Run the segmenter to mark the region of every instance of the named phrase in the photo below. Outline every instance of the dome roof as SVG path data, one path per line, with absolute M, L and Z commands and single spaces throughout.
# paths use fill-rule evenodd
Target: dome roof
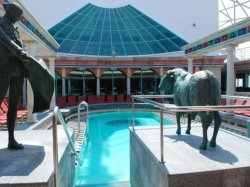
M 156 54 L 180 51 L 182 46 L 187 44 L 187 42 L 149 17 L 130 5 L 118 8 L 103 8 L 90 4 L 83 7 L 48 30 L 50 33 L 61 46 L 58 50 L 59 53 L 63 53 L 80 55 L 103 56 L 131 56 Z

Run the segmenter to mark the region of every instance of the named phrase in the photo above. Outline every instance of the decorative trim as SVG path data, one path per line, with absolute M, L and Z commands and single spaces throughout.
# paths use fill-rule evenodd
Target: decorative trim
M 232 39 L 238 38 L 242 36 L 248 34 L 246 33 L 250 33 L 250 25 L 247 26 L 239 29 L 223 35 L 219 37 L 217 37 L 208 41 L 206 41 L 195 46 L 187 49 L 185 50 L 185 54 L 189 54 L 189 53 L 203 49 L 217 44 L 225 42 Z
M 42 33 L 41 35 L 41 32 L 36 29 L 34 25 L 33 27 L 33 24 L 28 21 L 25 16 L 22 15 L 20 21 L 20 22 L 34 34 L 42 41 L 50 48 L 54 51 L 57 52 L 56 46 L 55 48 L 46 38 Z

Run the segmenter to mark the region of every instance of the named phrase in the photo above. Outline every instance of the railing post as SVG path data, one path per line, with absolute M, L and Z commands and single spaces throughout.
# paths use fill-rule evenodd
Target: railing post
M 160 109 L 160 147 L 161 155 L 161 159 L 160 163 L 164 163 L 164 149 L 163 134 L 163 109 Z
M 134 126 L 134 98 L 132 96 L 132 127 L 133 131 L 135 131 Z
M 250 121 L 248 121 L 247 124 L 247 135 L 250 139 Z
M 88 103 L 86 101 L 82 101 L 78 106 L 78 133 L 80 133 L 80 115 L 81 105 L 85 105 L 86 109 L 86 114 L 87 112 L 86 117 L 86 127 L 87 131 L 86 131 L 87 133 L 88 139 L 90 138 L 89 131 L 88 123 L 89 125 L 88 116 L 89 116 Z
M 55 187 L 59 187 L 59 178 L 58 161 L 58 146 L 57 129 L 57 120 L 58 122 L 57 117 L 58 107 L 55 107 L 53 114 L 53 126 L 52 131 L 53 129 L 52 133 L 53 139 L 53 154 L 54 170 L 54 185 Z

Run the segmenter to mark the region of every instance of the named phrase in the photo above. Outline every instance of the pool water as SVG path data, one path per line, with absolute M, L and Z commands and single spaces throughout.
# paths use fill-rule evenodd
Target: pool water
M 90 115 L 89 118 L 89 140 L 88 142 L 81 151 L 80 158 L 83 164 L 81 166 L 79 163 L 76 172 L 75 182 L 75 186 L 106 186 L 112 186 L 124 184 L 129 184 L 130 176 L 130 164 L 129 141 L 129 131 L 128 127 L 132 125 L 132 112 L 113 112 L 111 113 L 105 113 Z M 153 113 L 149 112 L 135 112 L 135 126 L 160 126 L 160 120 L 159 116 Z M 164 120 L 164 125 L 172 124 L 173 123 L 165 119 Z

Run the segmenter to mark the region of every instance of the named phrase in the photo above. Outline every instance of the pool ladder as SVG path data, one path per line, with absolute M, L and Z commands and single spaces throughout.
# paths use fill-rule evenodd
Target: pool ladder
M 80 121 L 81 117 L 80 113 L 82 109 L 86 109 L 86 125 L 83 135 L 85 136 L 86 133 L 86 137 L 87 139 L 85 140 L 89 141 L 90 137 L 89 133 L 89 129 L 88 125 L 89 123 L 88 118 L 89 114 L 88 103 L 86 101 L 82 101 L 78 106 L 78 135 L 80 132 Z M 84 106 L 84 108 L 81 107 Z
M 56 106 L 53 112 L 53 125 L 52 129 L 53 139 L 53 153 L 54 171 L 54 183 L 55 187 L 59 187 L 59 177 L 58 160 L 58 143 L 57 130 L 58 118 L 62 125 L 65 131 L 65 132 L 70 144 L 70 146 L 79 164 L 82 164 L 82 162 L 79 157 L 79 155 L 76 150 L 73 142 L 71 138 L 69 130 L 65 121 L 59 108 L 57 107 Z

